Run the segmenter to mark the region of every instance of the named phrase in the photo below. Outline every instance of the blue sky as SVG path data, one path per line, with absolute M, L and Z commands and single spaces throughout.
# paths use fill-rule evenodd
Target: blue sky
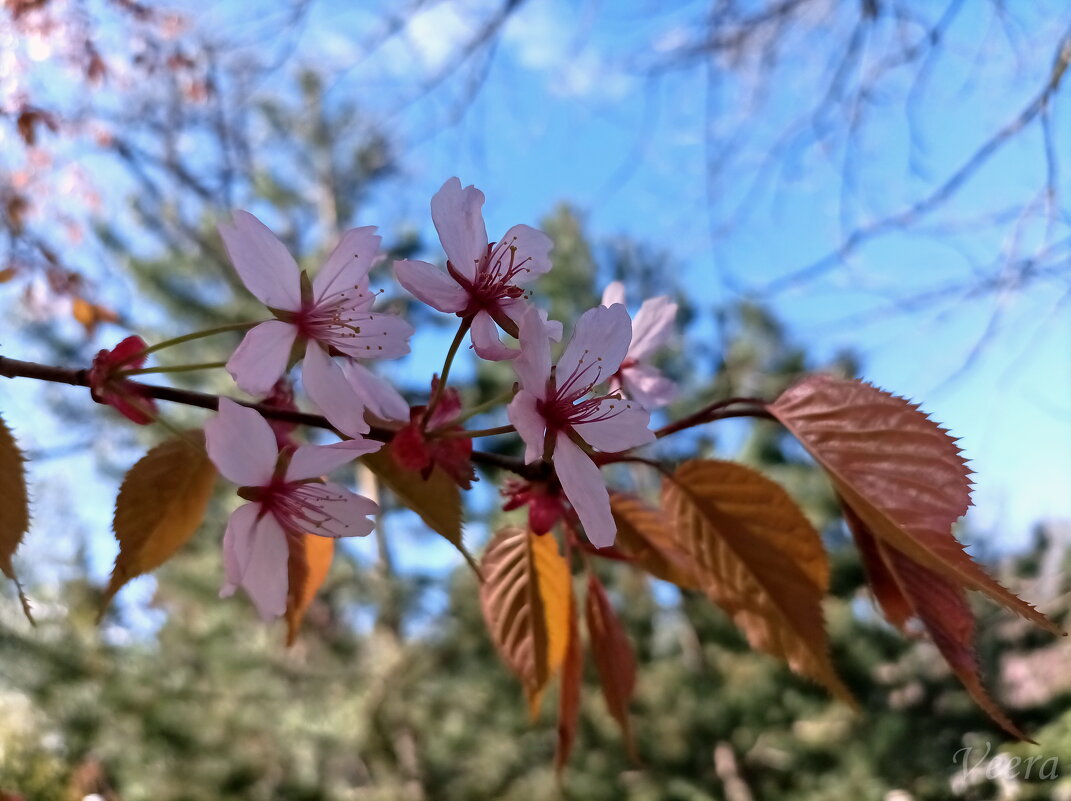
M 475 100 L 463 104 L 464 73 L 410 103 L 417 81 L 443 67 L 487 2 L 431 2 L 383 46 L 370 51 L 386 5 L 320 0 L 300 29 L 280 37 L 273 4 L 188 5 L 198 24 L 238 36 L 252 55 L 294 48 L 282 76 L 304 61 L 340 74 L 335 96 L 354 94 L 399 144 L 405 172 L 377 194 L 359 224 L 417 223 L 434 243 L 428 208 L 429 197 L 452 174 L 485 190 L 491 237 L 518 222 L 534 223 L 562 199 L 579 206 L 598 238 L 626 234 L 671 253 L 685 268 L 675 279 L 701 305 L 713 306 L 749 292 L 771 305 L 819 360 L 847 347 L 862 354 L 864 376 L 880 386 L 913 399 L 959 436 L 977 474 L 973 527 L 998 549 L 1024 545 L 1035 522 L 1047 518 L 1071 518 L 1071 317 L 1066 304 L 1067 278 L 968 300 L 955 296 L 924 310 L 895 311 L 895 302 L 927 288 L 970 279 L 983 253 L 1024 252 L 1069 235 L 1066 220 L 1046 225 L 1026 214 L 1017 240 L 990 232 L 889 234 L 858 250 L 840 268 L 800 288 L 768 295 L 761 287 L 837 247 L 843 234 L 841 150 L 802 143 L 791 149 L 777 180 L 751 193 L 749 176 L 796 114 L 825 64 L 790 61 L 761 107 L 745 108 L 743 88 L 756 76 L 720 65 L 712 95 L 703 69 L 682 71 L 652 83 L 633 67 L 638 46 L 652 58 L 694 32 L 695 2 L 655 7 L 641 0 L 586 6 L 556 1 L 526 4 L 509 23 Z M 951 54 L 929 83 L 913 138 L 900 105 L 889 103 L 860 131 L 855 159 L 860 190 L 847 215 L 856 222 L 898 210 L 951 172 L 1036 91 L 1049 57 L 1016 61 L 980 3 L 966 9 L 952 30 Z M 1005 205 L 1026 207 L 1042 177 L 1039 134 L 1028 130 L 955 195 L 940 219 L 961 222 Z M 108 497 L 115 487 L 93 476 L 91 455 L 40 464 L 38 503 L 72 511 L 98 539 L 109 529 L 110 505 L 78 502 L 77 497 Z M 67 433 L 36 418 L 33 395 L 21 389 L 10 391 L 5 412 L 37 446 L 68 441 Z M 709 133 L 743 132 L 738 166 L 707 182 Z M 1057 3 L 1040 3 L 1021 18 L 1020 52 L 1066 22 Z M 1069 116 L 1058 107 L 1052 122 L 1056 141 L 1071 141 Z M 70 497 L 40 479 L 50 471 L 81 487 Z M 436 350 L 402 368 L 408 376 L 421 374 L 442 356 Z M 998 326 L 976 358 L 970 358 L 999 309 Z M 735 208 L 743 208 L 734 225 L 714 233 L 716 224 Z M 415 549 L 425 565 L 441 559 L 443 552 Z M 98 560 L 105 570 L 111 551 Z

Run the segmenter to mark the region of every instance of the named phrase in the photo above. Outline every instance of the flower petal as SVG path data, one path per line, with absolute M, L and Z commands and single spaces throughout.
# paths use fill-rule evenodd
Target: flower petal
M 447 257 L 459 273 L 471 281 L 476 276 L 476 264 L 485 257 L 488 241 L 482 214 L 482 207 L 485 198 L 482 192 L 471 185 L 462 189 L 460 181 L 456 176 L 446 181 L 431 201 L 432 218 Z
M 377 451 L 381 448 L 383 443 L 361 438 L 357 438 L 324 446 L 312 445 L 303 445 L 296 449 L 286 470 L 284 480 L 288 482 L 320 477 L 363 455 Z
M 616 526 L 611 513 L 608 491 L 597 465 L 563 433 L 558 433 L 552 462 L 563 490 L 579 517 L 588 538 L 596 547 L 603 548 L 613 544 L 616 534 Z
M 519 270 L 510 282 L 515 285 L 523 285 L 550 271 L 552 264 L 549 255 L 554 242 L 544 233 L 530 226 L 521 224 L 513 226 L 495 246 L 488 260 L 488 270 L 497 270 L 503 276 L 512 269 Z
M 375 234 L 376 226 L 367 226 L 347 230 L 312 282 L 313 296 L 318 303 L 328 296 L 344 291 L 355 291 L 364 281 L 375 260 L 382 238 Z
M 633 322 L 633 338 L 627 354 L 631 357 L 638 360 L 647 359 L 663 346 L 674 333 L 673 327 L 678 305 L 665 296 L 660 296 L 644 301 Z
M 471 339 L 474 350 L 479 357 L 491 361 L 503 361 L 517 357 L 521 351 L 505 346 L 501 341 L 498 331 L 498 327 L 491 315 L 484 311 L 479 311 L 473 319 L 471 326 Z
M 525 461 L 529 463 L 539 460 L 544 452 L 546 423 L 544 418 L 537 410 L 538 397 L 525 390 L 521 390 L 507 406 L 507 415 L 510 422 L 517 430 L 526 446 L 525 455 Z
M 443 270 L 425 262 L 409 260 L 395 261 L 395 274 L 398 281 L 404 288 L 422 302 L 440 311 L 447 313 L 455 313 L 463 310 L 468 304 L 469 296 L 465 289 Z
M 217 416 L 205 424 L 206 449 L 210 459 L 222 475 L 230 481 L 240 486 L 265 486 L 271 481 L 278 455 L 275 436 L 266 420 L 256 411 L 226 398 L 220 398 Z
M 648 410 L 653 410 L 671 403 L 677 395 L 677 384 L 665 376 L 657 369 L 647 364 L 639 363 L 620 371 L 622 387 L 626 395 Z
M 332 345 L 345 354 L 354 358 L 370 359 L 387 358 L 397 358 L 410 352 L 409 339 L 415 331 L 407 321 L 395 315 L 383 313 L 355 311 L 344 315 L 344 322 L 353 328 L 341 336 L 333 336 L 326 340 L 324 344 Z
M 538 309 L 530 306 L 519 322 L 519 337 L 520 353 L 512 362 L 522 388 L 540 399 L 546 398 L 546 385 L 551 373 L 551 362 L 549 334 Z
M 561 387 L 572 378 L 578 390 L 607 381 L 618 369 L 628 350 L 632 331 L 630 318 L 623 305 L 615 304 L 609 307 L 598 306 L 583 313 L 576 323 L 572 337 L 557 365 L 556 374 L 557 385 Z
M 247 504 L 233 514 L 224 538 L 224 552 L 227 576 L 227 582 L 221 591 L 222 596 L 233 594 L 235 586 L 242 586 L 253 602 L 263 620 L 268 621 L 285 614 L 289 580 L 288 573 L 289 552 L 285 533 L 272 514 L 264 514 L 249 527 L 248 520 L 253 515 L 243 511 L 251 507 L 259 511 L 259 504 Z M 243 513 L 239 521 L 234 521 L 239 513 Z
M 623 283 L 619 281 L 614 281 L 606 286 L 603 293 L 600 305 L 608 307 L 615 304 L 620 304 L 625 305 L 625 288 Z
M 249 394 L 259 397 L 269 394 L 276 383 L 286 371 L 292 347 L 297 335 L 296 327 L 278 320 L 270 320 L 253 327 L 245 336 L 226 364 L 227 370 L 241 389 Z
M 328 482 L 320 488 L 325 500 L 322 509 L 331 518 L 309 532 L 322 536 L 338 537 L 365 536 L 373 530 L 375 522 L 367 517 L 376 515 L 379 510 L 378 504 L 363 496 L 355 494 L 336 484 Z
M 647 444 L 655 440 L 654 433 L 649 428 L 650 414 L 637 402 L 615 398 L 607 398 L 598 402 L 598 412 L 591 416 L 605 419 L 573 425 L 573 429 L 585 442 L 602 452 L 614 453 Z
M 219 230 L 229 257 L 243 283 L 250 292 L 269 308 L 297 311 L 300 307 L 299 268 L 292 256 L 283 244 L 262 222 L 249 212 L 238 211 L 234 213 L 233 225 L 219 224 Z
M 499 309 L 519 326 L 528 310 L 533 305 L 522 298 L 499 300 Z M 561 322 L 548 319 L 549 315 L 547 310 L 540 308 L 539 315 L 545 327 L 547 337 L 554 342 L 560 342 L 563 332 L 563 327 Z
M 310 341 L 307 346 L 302 371 L 304 387 L 309 397 L 329 421 L 342 432 L 353 438 L 369 432 L 369 424 L 364 420 L 364 405 L 354 393 L 341 369 L 327 353 L 315 342 Z
M 380 419 L 390 421 L 408 421 L 410 417 L 410 408 L 403 396 L 384 378 L 374 373 L 367 368 L 353 361 L 345 361 L 342 365 L 342 370 L 354 393 L 358 395 L 368 411 Z

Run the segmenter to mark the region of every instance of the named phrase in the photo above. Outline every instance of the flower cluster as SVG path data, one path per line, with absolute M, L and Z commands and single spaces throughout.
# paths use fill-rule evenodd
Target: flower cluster
M 460 319 L 457 335 L 426 401 L 412 404 L 365 363 L 405 356 L 414 329 L 400 316 L 373 310 L 377 294 L 369 289 L 369 272 L 379 261 L 380 238 L 372 226 L 349 230 L 311 278 L 267 226 L 244 210 L 219 228 L 228 256 L 244 286 L 267 308 L 271 318 L 249 325 L 240 344 L 224 365 L 238 387 L 258 401 L 247 406 L 225 398 L 205 431 L 208 456 L 246 502 L 231 514 L 224 537 L 225 596 L 242 587 L 265 619 L 287 612 L 288 566 L 307 533 L 334 538 L 369 534 L 378 508 L 374 502 L 324 478 L 327 474 L 386 443 L 397 467 L 428 478 L 437 469 L 466 490 L 476 478 L 472 465 L 473 437 L 515 431 L 524 442 L 524 480 L 510 479 L 503 488 L 505 510 L 527 508 L 530 528 L 541 535 L 562 522 L 572 537 L 581 529 L 595 547 L 612 545 L 616 532 L 601 468 L 614 455 L 654 442 L 650 413 L 672 399 L 675 387 L 649 361 L 671 336 L 677 306 L 665 297 L 645 301 L 633 322 L 625 306 L 623 285 L 615 281 L 606 288 L 601 304 L 581 314 L 557 362 L 552 359 L 552 344 L 561 341 L 564 327 L 534 302 L 529 286 L 552 268 L 550 238 L 528 225 L 514 225 L 498 240 L 489 242 L 482 214 L 484 193 L 451 177 L 431 200 L 431 216 L 446 257 L 444 269 L 422 261 L 400 260 L 393 264 L 396 281 L 420 302 Z M 460 392 L 446 384 L 451 363 L 466 334 L 477 358 L 511 364 L 517 380 L 505 411 L 510 425 L 482 431 L 467 429 L 464 422 L 484 409 L 466 409 Z M 139 371 L 149 350 L 134 336 L 98 356 L 89 377 L 95 398 L 139 422 L 151 421 L 156 411 L 145 387 L 125 378 L 124 366 Z M 341 438 L 331 445 L 298 444 L 294 437 L 295 401 L 289 375 L 298 368 L 305 395 Z

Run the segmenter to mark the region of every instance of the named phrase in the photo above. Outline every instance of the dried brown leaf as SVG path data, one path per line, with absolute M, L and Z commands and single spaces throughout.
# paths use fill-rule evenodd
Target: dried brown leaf
M 204 436 L 201 430 L 191 430 L 157 445 L 132 467 L 125 477 L 116 501 L 113 526 L 120 550 L 101 603 L 101 613 L 119 589 L 133 578 L 157 568 L 169 559 L 190 539 L 202 522 L 217 472 L 203 449 Z
M 289 582 L 286 614 L 287 632 L 286 646 L 291 647 L 296 640 L 301 624 L 308 609 L 327 576 L 334 555 L 335 545 L 335 538 L 306 533 L 299 538 L 287 538 L 290 549 L 288 564 L 288 574 Z
M 24 613 L 32 621 L 28 600 L 23 593 L 14 570 L 12 559 L 29 527 L 30 519 L 28 497 L 25 473 L 25 460 L 12 433 L 2 418 L 0 418 L 0 571 L 17 586 Z
M 586 620 L 592 654 L 597 668 L 608 709 L 620 726 L 630 756 L 634 761 L 638 761 L 629 718 L 629 705 L 635 689 L 636 675 L 636 661 L 631 644 L 606 594 L 604 587 L 594 574 L 590 572 L 588 579 L 586 602 Z
M 675 542 L 671 522 L 662 510 L 649 505 L 635 496 L 619 492 L 610 492 L 611 510 L 618 529 L 614 548 L 656 578 L 672 583 L 684 589 L 700 589 L 700 583 L 695 573 L 692 560 Z

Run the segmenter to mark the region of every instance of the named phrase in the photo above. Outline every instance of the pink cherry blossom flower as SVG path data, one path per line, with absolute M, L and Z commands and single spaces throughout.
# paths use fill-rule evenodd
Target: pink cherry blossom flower
M 279 452 L 271 426 L 257 411 L 221 397 L 218 416 L 205 425 L 206 445 L 209 457 L 223 476 L 241 487 L 237 494 L 249 501 L 231 513 L 223 540 L 225 580 L 220 597 L 230 596 L 241 585 L 265 620 L 283 615 L 287 605 L 289 543 L 309 533 L 330 537 L 366 536 L 375 525 L 366 517 L 379 511 L 376 503 L 335 484 L 323 480 L 321 476 L 360 456 L 378 450 L 382 443 L 360 439 L 349 440 L 326 446 L 307 445 Z
M 243 283 L 277 318 L 251 328 L 226 365 L 239 387 L 254 396 L 265 396 L 287 370 L 295 343 L 304 343 L 303 378 L 307 393 L 332 424 L 347 435 L 356 436 L 368 432 L 365 409 L 384 419 L 409 419 L 408 405 L 391 385 L 354 360 L 392 358 L 408 354 L 412 327 L 398 316 L 371 312 L 375 295 L 368 290 L 367 275 L 381 243 L 373 226 L 348 230 L 310 284 L 286 248 L 253 214 L 241 211 L 235 213 L 233 225 L 218 226 L 230 258 Z M 345 358 L 340 365 L 331 358 L 336 353 Z
M 529 307 L 523 286 L 551 269 L 549 254 L 553 244 L 545 234 L 527 225 L 514 225 L 497 243 L 489 244 L 482 213 L 484 194 L 473 186 L 462 188 L 460 180 L 455 177 L 448 180 L 433 198 L 431 204 L 432 218 L 448 260 L 445 271 L 423 261 L 396 261 L 395 266 L 397 280 L 416 298 L 438 310 L 471 320 L 471 341 L 477 356 L 490 360 L 512 359 L 520 352 L 503 344 L 498 333 L 498 327 L 516 337 L 519 323 Z M 561 323 L 547 320 L 544 314 L 543 319 L 551 339 L 558 341 L 561 336 Z
M 676 395 L 677 386 L 650 363 L 651 357 L 664 346 L 673 333 L 673 326 L 678 306 L 665 295 L 645 300 L 633 321 L 633 337 L 627 353 L 618 371 L 611 379 L 611 389 L 622 389 L 626 396 L 636 401 L 646 409 L 652 410 L 670 403 Z M 602 296 L 602 305 L 624 304 L 625 296 L 623 283 L 615 281 L 607 286 Z
M 649 413 L 637 404 L 614 395 L 586 397 L 596 385 L 606 382 L 616 373 L 629 347 L 632 332 L 631 321 L 623 305 L 589 309 L 578 319 L 571 339 L 555 368 L 551 367 L 549 340 L 535 308 L 522 319 L 520 330 L 521 354 L 513 361 L 521 389 L 508 406 L 508 417 L 526 444 L 526 461 L 533 462 L 549 454 L 563 491 L 578 516 L 590 541 L 599 548 L 613 544 L 616 531 L 610 508 L 608 492 L 597 465 L 583 445 L 607 453 L 619 452 L 653 442 L 654 434 L 648 429 Z

